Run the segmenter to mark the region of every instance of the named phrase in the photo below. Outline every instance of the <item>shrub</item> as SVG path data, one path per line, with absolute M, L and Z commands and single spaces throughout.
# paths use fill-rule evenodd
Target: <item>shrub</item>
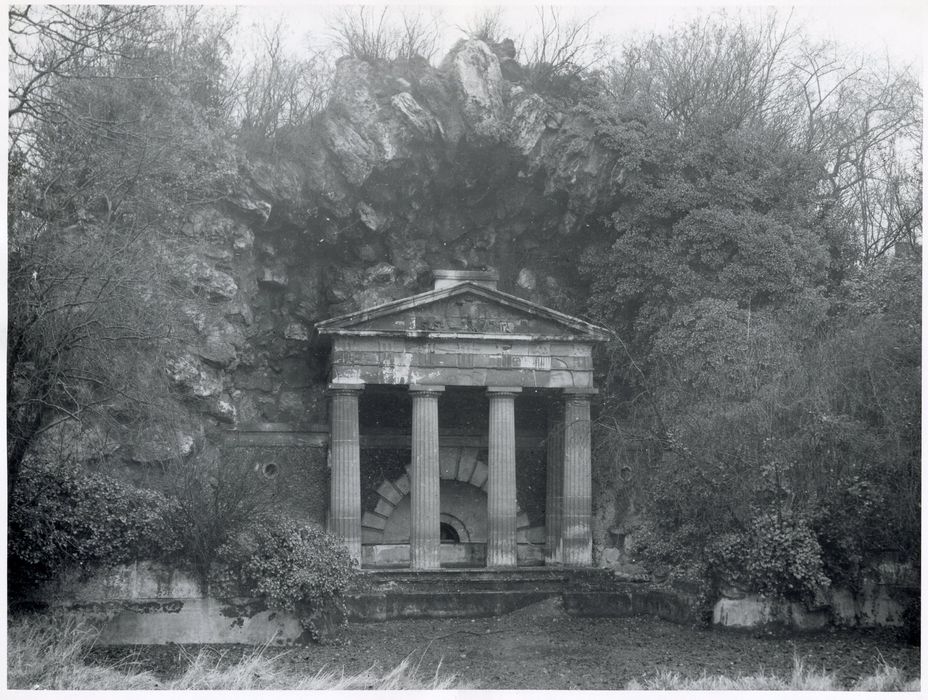
M 822 552 L 815 535 L 805 522 L 794 517 L 763 514 L 752 520 L 749 531 L 742 533 L 730 533 L 720 538 L 708 552 L 710 566 L 718 577 L 759 593 L 795 600 L 808 600 L 813 598 L 817 590 L 830 584 L 823 571 Z
M 344 594 L 356 579 L 356 567 L 348 552 L 335 537 L 314 526 L 302 523 L 284 516 L 278 516 L 257 524 L 221 550 L 220 559 L 237 578 L 239 589 L 250 595 L 264 598 L 269 607 L 296 612 L 302 624 L 315 641 L 320 641 L 327 628 L 333 626 L 343 627 L 345 620 Z
M 189 462 L 176 464 L 170 482 L 171 492 L 177 503 L 175 526 L 180 542 L 180 554 L 189 563 L 204 589 L 209 588 L 213 568 L 224 548 L 238 536 L 254 527 L 273 512 L 276 495 L 272 486 L 256 477 L 253 467 L 243 460 L 221 460 L 219 450 L 209 449 L 202 452 Z
M 141 558 L 161 558 L 177 550 L 177 541 L 171 526 L 174 503 L 157 492 L 132 487 L 103 474 L 88 472 L 74 465 L 32 464 L 22 470 L 16 490 L 9 497 L 8 560 L 11 590 L 23 592 L 33 585 L 55 578 L 74 566 L 84 570 L 99 566 L 125 563 Z

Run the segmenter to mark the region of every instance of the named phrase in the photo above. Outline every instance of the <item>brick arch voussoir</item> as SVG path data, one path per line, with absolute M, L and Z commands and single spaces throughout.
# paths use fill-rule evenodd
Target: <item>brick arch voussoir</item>
M 380 544 L 383 540 L 383 534 L 388 520 L 398 505 L 410 493 L 410 482 L 409 471 L 412 464 L 407 464 L 401 477 L 395 480 L 385 480 L 378 488 L 379 499 L 373 511 L 366 511 L 362 517 L 362 544 Z M 487 463 L 477 459 L 477 448 L 445 448 L 440 450 L 439 461 L 440 479 L 468 483 L 487 493 L 489 471 Z M 529 518 L 517 504 L 517 533 L 520 541 L 525 541 L 524 535 L 529 528 Z

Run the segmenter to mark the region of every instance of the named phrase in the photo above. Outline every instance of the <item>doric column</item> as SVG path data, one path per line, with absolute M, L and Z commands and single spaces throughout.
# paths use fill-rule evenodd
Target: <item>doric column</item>
M 564 410 L 563 405 L 559 400 L 549 402 L 547 419 L 546 456 L 547 466 L 545 520 L 545 565 L 563 564 L 561 532 L 563 505 L 564 426 L 563 420 Z
M 588 566 L 592 564 L 591 508 L 591 436 L 590 401 L 595 389 L 565 390 L 564 413 L 564 454 L 562 533 L 563 562 L 567 565 Z
M 412 454 L 410 480 L 411 484 L 410 565 L 412 569 L 437 569 L 440 565 L 440 493 L 438 419 L 438 397 L 445 387 L 435 386 L 410 386 L 409 390 L 412 395 Z
M 516 489 L 514 400 L 521 387 L 488 387 L 489 403 L 488 518 L 487 567 L 514 567 L 517 562 L 517 532 L 516 520 L 517 512 Z
M 330 511 L 329 530 L 341 539 L 351 555 L 361 564 L 361 509 L 358 398 L 364 384 L 329 384 L 330 406 Z

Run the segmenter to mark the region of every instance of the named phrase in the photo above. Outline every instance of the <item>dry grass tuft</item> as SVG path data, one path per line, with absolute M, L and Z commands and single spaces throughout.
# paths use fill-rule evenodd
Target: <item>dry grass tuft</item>
M 25 616 L 10 622 L 8 630 L 8 688 L 44 690 L 85 689 L 143 689 L 159 687 L 156 679 L 150 674 L 108 667 L 89 666 L 82 663 L 97 637 L 99 631 L 88 622 L 72 615 L 60 614 Z
M 629 690 L 699 690 L 703 691 L 742 690 L 763 691 L 772 690 L 821 691 L 918 691 L 920 683 L 918 679 L 906 681 L 901 670 L 883 663 L 874 674 L 862 678 L 849 688 L 842 687 L 835 675 L 808 668 L 797 656 L 794 660 L 792 674 L 788 678 L 762 673 L 732 678 L 720 675 L 703 675 L 696 678 L 684 676 L 678 672 L 661 669 L 654 675 L 641 680 L 634 680 L 625 687 Z
M 849 690 L 858 691 L 890 692 L 894 691 L 915 692 L 920 691 L 920 679 L 916 678 L 906 681 L 902 670 L 888 665 L 884 662 L 874 674 L 860 679 Z
M 184 690 L 309 690 L 372 689 L 376 690 L 443 689 L 462 687 L 454 676 L 442 676 L 440 663 L 432 678 L 422 677 L 418 664 L 412 667 L 409 657 L 388 673 L 378 673 L 375 667 L 353 676 L 320 668 L 316 673 L 298 673 L 286 670 L 278 662 L 287 652 L 269 656 L 267 647 L 257 648 L 233 664 L 203 648 L 190 660 L 186 670 L 178 678 L 162 682 L 149 672 L 139 672 L 129 663 L 106 667 L 84 664 L 85 660 L 97 637 L 98 630 L 78 616 L 60 614 L 26 615 L 10 622 L 8 634 L 8 686 L 12 689 L 71 690 L 134 690 L 157 689 Z
M 202 650 L 192 659 L 184 675 L 164 685 L 171 690 L 205 690 L 216 689 L 239 690 L 405 690 L 417 689 L 434 690 L 460 687 L 455 676 L 441 676 L 439 663 L 433 678 L 422 678 L 417 667 L 413 668 L 408 657 L 387 673 L 378 673 L 375 666 L 358 674 L 350 675 L 334 670 L 321 669 L 313 674 L 299 674 L 285 670 L 276 662 L 288 653 L 287 651 L 268 658 L 266 648 L 258 648 L 234 664 L 224 664 L 221 656 L 217 659 L 206 650 Z

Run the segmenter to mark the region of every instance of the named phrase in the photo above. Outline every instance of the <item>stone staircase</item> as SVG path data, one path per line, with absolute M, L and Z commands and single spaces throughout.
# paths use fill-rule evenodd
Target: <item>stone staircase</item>
M 362 580 L 355 592 L 347 596 L 349 619 L 358 622 L 408 618 L 484 617 L 502 615 L 552 597 L 562 597 L 569 612 L 572 607 L 582 614 L 581 608 L 570 603 L 577 595 L 583 597 L 608 595 L 618 592 L 615 578 L 610 571 L 588 568 L 521 567 L 516 569 L 453 568 L 425 571 L 414 571 L 407 569 L 367 569 L 362 572 Z

